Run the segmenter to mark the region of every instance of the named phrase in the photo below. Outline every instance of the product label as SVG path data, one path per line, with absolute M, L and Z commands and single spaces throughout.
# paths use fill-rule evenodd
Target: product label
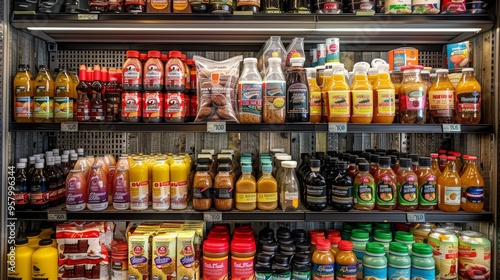
M 40 97 L 42 96 L 38 96 L 34 97 L 34 117 L 36 118 L 40 118 L 49 119 L 53 118 L 53 98 L 51 97 L 46 96 Z
M 388 265 L 388 280 L 410 280 L 411 274 L 411 266 L 409 265 L 406 267 L 403 266 L 391 265 L 392 264 Z
M 240 82 L 238 85 L 239 101 L 238 99 L 240 112 L 239 121 L 243 123 L 260 123 L 262 115 L 262 82 Z
M 184 76 L 184 66 L 180 60 L 176 59 L 176 61 L 171 60 L 167 64 L 167 69 L 164 69 L 167 71 L 166 76 L 166 80 L 165 85 L 167 88 L 171 87 L 175 88 L 177 87 L 181 87 L 185 85 Z M 177 10 L 182 10 L 187 9 L 188 1 L 178 1 L 182 3 L 174 3 L 173 7 Z
M 153 207 L 162 207 L 169 208 L 170 204 L 170 182 L 168 181 L 164 181 L 162 182 L 152 182 L 152 193 L 153 191 L 152 197 Z
M 354 203 L 361 204 L 361 205 L 370 204 L 374 204 L 375 200 L 375 185 L 374 181 L 372 177 L 364 176 L 359 179 L 359 183 L 354 186 L 355 190 L 355 192 Z
M 465 1 L 455 0 L 443 0 L 442 3 L 442 12 L 444 13 L 457 14 L 464 13 L 466 10 Z
M 334 264 L 319 264 L 313 263 L 312 266 L 312 279 L 315 280 L 333 280 L 334 278 L 335 272 L 335 268 Z
M 456 279 L 458 275 L 458 251 L 459 247 L 458 240 L 455 234 L 443 234 L 436 232 L 432 232 L 429 236 L 427 242 L 433 249 L 433 256 L 437 265 L 436 266 L 436 272 L 439 272 L 439 279 Z
M 468 92 L 462 93 L 457 94 L 457 100 L 456 98 L 458 112 L 461 113 L 468 113 L 468 114 L 481 112 L 480 111 L 481 105 L 481 93 L 476 91 L 472 92 Z
M 14 111 L 15 117 L 30 118 L 32 117 L 33 110 L 34 104 L 33 97 L 28 97 L 24 96 L 26 97 L 15 97 L 15 106 Z
M 318 44 L 317 47 L 317 51 L 318 65 L 322 65 L 325 64 L 326 60 L 327 52 L 326 48 L 326 44 Z
M 121 114 L 122 118 L 137 118 L 142 116 L 142 96 L 143 95 L 138 92 L 124 92 L 122 95 L 122 110 Z
M 66 97 L 55 97 L 54 100 L 54 116 L 55 118 L 68 119 L 73 119 L 73 104 L 74 100 L 72 98 Z
M 429 109 L 432 110 L 454 110 L 455 104 L 454 96 L 454 92 L 451 90 L 445 90 L 443 91 L 429 91 Z
M 113 198 L 113 202 L 122 203 L 126 203 L 130 202 L 130 194 L 128 186 L 128 182 L 123 174 L 119 174 L 116 178 L 114 188 L 115 188 Z
M 355 116 L 365 116 L 369 117 L 373 116 L 373 91 L 369 90 L 353 90 L 352 93 L 352 115 Z
M 357 273 L 357 279 L 363 279 L 363 259 L 365 254 L 364 247 L 365 249 L 366 242 L 363 242 L 362 248 L 364 248 L 361 250 L 355 248 L 357 247 L 355 243 L 356 242 L 353 242 L 354 246 L 353 253 L 356 255 L 357 261 L 356 269 Z
M 332 194 L 331 192 L 332 198 L 332 202 L 336 204 L 343 205 L 345 206 L 352 205 L 353 201 L 353 199 L 352 186 L 339 186 L 333 185 L 332 188 Z
M 255 280 L 271 280 L 273 279 L 272 274 L 273 273 L 259 272 L 255 272 Z
M 299 199 L 298 193 L 294 192 L 291 192 L 285 191 L 285 201 L 290 201 L 292 202 L 292 206 L 296 208 L 299 206 L 298 203 L 298 197 Z
M 279 81 L 274 82 L 268 81 L 263 84 L 264 105 L 263 118 L 264 122 L 269 123 L 283 123 L 285 120 L 285 115 L 286 103 L 285 98 L 286 86 L 285 82 Z
M 367 265 L 366 262 L 363 266 L 363 274 L 364 280 L 387 280 L 387 266 L 375 266 Z
M 272 276 L 272 279 L 275 280 L 290 280 L 291 278 L 291 272 L 286 272 L 288 273 L 278 274 L 274 274 L 273 272 Z
M 483 203 L 484 201 L 484 187 L 480 186 L 469 186 L 463 194 L 462 201 L 462 203 L 468 203 L 466 202 L 473 203 Z
M 309 111 L 308 89 L 307 84 L 297 83 L 289 86 L 287 92 L 286 96 L 287 100 L 287 113 L 308 113 Z
M 430 269 L 428 268 L 424 268 L 413 266 L 412 265 L 411 272 L 411 280 L 432 279 L 430 280 L 435 279 L 435 270 L 434 268 Z
M 173 182 L 171 180 L 170 192 L 171 190 L 171 208 L 174 209 L 184 209 L 187 205 L 188 185 L 187 181 L 183 181 Z
M 310 91 L 310 117 L 316 116 L 317 117 L 321 116 L 322 114 L 322 103 L 321 92 L 316 91 L 312 91 L 311 93 Z
M 159 59 L 148 59 L 144 66 L 144 77 L 143 82 L 144 86 L 158 86 L 163 85 L 163 65 Z M 163 9 L 167 7 L 169 1 L 159 0 L 161 1 L 155 0 L 151 0 L 151 5 L 157 9 Z M 158 5 L 159 7 L 154 6 Z M 163 5 L 161 4 L 166 3 Z
M 169 1 L 163 0 L 150 0 L 150 3 L 153 8 L 158 10 L 162 10 L 167 8 L 169 3 Z
M 417 198 L 417 177 L 414 175 L 409 175 L 404 178 L 405 181 L 400 184 L 399 186 L 398 203 L 404 206 L 407 206 L 416 205 L 418 201 Z
M 426 96 L 425 92 L 418 90 L 414 91 L 410 91 L 407 95 L 401 95 L 401 93 L 399 97 L 400 99 L 400 109 L 403 110 L 423 110 L 425 109 L 426 101 Z
M 15 204 L 20 206 L 29 203 L 29 196 L 27 192 L 19 192 L 14 195 L 15 201 Z
M 180 92 L 167 92 L 165 98 L 165 104 L 164 109 L 165 107 L 164 115 L 166 119 L 177 119 L 184 118 L 185 114 L 184 93 Z
M 52 202 L 56 201 L 58 198 L 58 190 L 56 189 L 50 189 L 49 192 L 49 201 Z
M 163 117 L 163 106 L 164 102 L 163 98 L 163 94 L 159 92 L 145 92 L 143 95 L 143 117 L 146 118 L 159 118 Z
M 419 200 L 420 205 L 426 206 L 435 205 L 437 204 L 437 195 L 436 180 L 436 176 L 435 176 L 431 174 L 427 176 L 426 175 L 425 181 L 420 185 Z
M 232 191 L 235 189 L 231 188 L 222 188 L 218 189 L 215 189 L 214 192 L 215 192 L 214 197 L 220 199 L 232 199 L 233 197 L 234 192 Z
M 395 101 L 395 90 L 393 89 L 381 89 L 374 91 L 375 105 L 373 106 L 377 106 L 378 114 L 378 116 L 395 116 L 396 105 Z
M 45 204 L 49 202 L 49 192 L 45 192 L 43 193 L 31 193 L 30 196 L 30 203 L 36 205 L 41 205 Z
M 123 85 L 138 85 L 142 84 L 142 75 L 141 62 L 137 59 L 131 60 L 133 59 L 128 59 L 122 69 L 122 81 Z
M 444 198 L 444 204 L 446 205 L 450 205 L 455 206 L 460 205 L 460 199 L 461 187 L 459 186 L 445 186 L 444 189 L 445 190 L 444 193 L 445 197 Z
M 148 181 L 141 181 L 137 182 L 130 182 L 130 196 L 131 208 L 138 207 L 143 207 L 148 205 L 149 192 L 148 187 Z
M 198 107 L 198 97 L 197 95 L 193 95 L 191 96 L 190 97 L 190 117 L 191 117 L 195 118 L 197 114 L 198 110 L 197 105 Z
M 108 200 L 107 188 L 108 187 L 104 186 L 104 183 L 99 176 L 94 176 L 90 178 L 89 186 L 88 203 L 98 203 L 107 202 Z
M 202 199 L 206 198 L 210 198 L 212 197 L 211 188 L 193 188 L 193 198 Z
M 340 62 L 340 47 L 339 40 L 337 39 L 326 39 L 326 47 L 327 53 L 326 58 L 326 62 L 330 63 L 335 62 Z M 328 9 L 328 7 L 324 7 L 324 9 Z M 334 9 L 338 9 L 333 7 L 332 7 Z
M 278 195 L 275 191 L 274 193 L 258 193 L 257 196 L 257 202 L 276 202 L 278 199 Z
M 305 272 L 297 271 L 292 271 L 291 280 L 311 280 L 311 272 L 309 271 L 303 271 Z
M 76 120 L 85 122 L 90 120 L 91 103 L 90 100 L 86 99 L 77 100 L 77 105 Z M 108 101 L 107 106 L 112 106 L 115 104 L 113 104 L 109 102 Z
M 307 195 L 318 196 L 326 196 L 327 194 L 327 190 L 326 186 L 316 186 L 306 185 L 306 193 Z
M 228 264 L 228 256 L 221 258 L 213 258 L 203 257 L 203 272 L 204 278 L 213 279 L 227 279 L 228 277 L 228 273 L 229 269 Z
M 328 91 L 328 108 L 330 115 L 330 116 L 339 117 L 349 117 L 350 115 L 350 92 L 346 90 L 347 91 Z
M 237 193 L 236 196 L 236 202 L 245 203 L 255 203 L 257 200 L 257 194 L 255 193 Z
M 356 280 L 357 276 L 357 266 L 354 264 L 346 265 L 336 264 L 335 267 L 335 279 L 338 280 Z
M 388 0 L 385 5 L 385 12 L 388 13 L 406 14 L 410 14 L 411 13 L 411 9 L 412 1 L 410 0 Z
M 396 184 L 395 183 L 389 175 L 383 175 L 377 185 L 376 199 L 376 203 L 379 205 L 384 205 L 388 206 L 396 204 L 395 203 L 395 194 L 394 192 L 396 188 Z
M 253 280 L 254 278 L 254 257 L 244 258 L 240 258 L 232 256 L 231 257 L 231 277 L 234 279 L 242 279 Z

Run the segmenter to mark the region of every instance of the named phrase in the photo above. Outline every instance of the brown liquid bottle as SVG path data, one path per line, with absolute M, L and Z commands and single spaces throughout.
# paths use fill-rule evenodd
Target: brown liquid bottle
M 91 85 L 91 122 L 100 122 L 104 121 L 105 114 L 104 111 L 104 106 L 103 97 L 104 87 L 102 83 L 102 73 L 101 69 L 99 65 L 94 65 L 94 79 Z
M 89 97 L 90 90 L 90 86 L 88 82 L 87 74 L 91 74 L 91 72 L 87 72 L 86 66 L 82 64 L 79 69 L 79 79 L 80 81 L 76 88 L 77 94 L 77 98 L 76 102 L 77 104 L 76 121 L 81 122 L 86 122 L 90 121 L 91 103 Z
M 414 171 L 411 168 L 412 164 L 410 159 L 404 158 L 400 158 L 400 167 L 397 174 L 398 189 L 397 200 L 397 209 L 407 211 L 411 211 L 416 209 L 418 205 L 417 193 L 418 185 L 418 178 Z
M 419 160 L 419 166 L 418 191 L 419 203 L 418 210 L 434 210 L 437 205 L 437 185 L 436 187 L 438 177 L 434 170 L 431 166 L 432 162 L 431 158 L 427 157 L 421 157 Z
M 299 57 L 290 59 L 292 66 L 285 72 L 286 80 L 286 122 L 309 122 L 309 90 L 307 78 L 305 70 L 303 67 L 304 62 L 304 58 Z

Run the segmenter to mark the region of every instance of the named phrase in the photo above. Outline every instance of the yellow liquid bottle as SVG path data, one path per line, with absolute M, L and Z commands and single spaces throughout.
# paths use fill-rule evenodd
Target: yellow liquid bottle
M 73 120 L 74 102 L 76 99 L 76 85 L 74 85 L 73 79 L 68 71 L 66 67 L 62 67 L 55 80 L 55 85 L 54 110 L 54 118 L 55 122 L 69 121 Z
M 370 68 L 368 71 L 368 79 L 371 85 L 374 86 L 378 78 L 378 74 L 379 72 L 377 68 Z
M 28 241 L 28 246 L 35 250 L 39 248 L 39 242 L 40 240 L 39 233 L 35 231 L 31 231 L 31 232 L 26 233 Z
M 32 274 L 31 275 L 32 265 L 32 255 L 35 250 L 28 246 L 28 238 L 19 238 L 15 240 L 15 249 L 13 252 L 13 259 L 10 258 L 11 254 L 9 253 L 7 257 L 8 265 L 8 279 L 31 280 Z
M 378 72 L 377 78 L 373 86 L 374 88 L 373 94 L 374 98 L 374 104 L 373 123 L 380 123 L 389 124 L 394 122 L 396 110 L 396 100 L 395 87 L 391 80 L 389 72 L 389 65 L 382 65 L 378 67 L 379 74 Z
M 262 168 L 263 175 L 258 179 L 257 184 L 257 208 L 260 210 L 264 210 L 268 211 L 277 209 L 278 204 L 278 185 L 276 180 L 271 173 L 273 168 L 269 165 L 263 165 Z
M 318 86 L 316 76 L 316 68 L 306 68 L 306 73 L 308 82 L 309 90 L 309 95 L 310 103 L 309 101 L 310 108 L 309 113 L 310 111 L 309 121 L 312 123 L 317 123 L 321 121 L 322 115 L 322 95 L 321 88 Z
M 187 208 L 188 192 L 188 185 L 187 166 L 184 161 L 184 157 L 174 157 L 174 161 L 170 166 L 170 177 L 171 185 L 170 189 L 171 203 L 171 209 L 178 210 L 182 210 Z
M 481 117 L 481 86 L 475 77 L 474 70 L 473 68 L 466 68 L 462 70 L 463 74 L 462 80 L 459 83 L 455 89 L 456 111 L 456 117 L 457 123 L 464 124 L 479 124 Z
M 328 122 L 328 92 L 327 90 L 332 80 L 332 70 L 331 65 L 326 65 L 329 67 L 323 71 L 323 78 L 321 81 L 321 86 L 320 84 L 321 92 L 322 112 L 322 118 L 321 118 L 323 122 Z
M 460 198 L 462 182 L 457 170 L 455 161 L 456 157 L 452 156 L 448 156 L 446 168 L 444 170 L 442 175 L 438 178 L 438 182 L 437 186 L 438 190 L 438 207 L 441 211 L 450 212 L 457 212 L 460 208 L 460 204 L 461 198 Z
M 481 212 L 484 207 L 484 181 L 477 168 L 477 157 L 473 156 L 469 156 L 467 166 L 461 178 L 462 184 L 462 190 L 461 207 L 463 211 L 470 212 Z
M 153 194 L 152 201 L 152 208 L 155 210 L 164 211 L 170 209 L 170 168 L 165 158 L 158 158 L 152 168 L 152 190 Z
M 352 88 L 351 87 L 352 95 L 352 113 L 350 119 L 350 123 L 371 123 L 373 119 L 373 89 L 368 79 L 365 66 L 359 65 L 354 67 L 354 74 Z
M 251 211 L 256 209 L 257 203 L 256 205 L 257 198 L 256 194 L 257 190 L 257 184 L 255 179 L 252 174 L 252 166 L 242 166 L 242 174 L 236 183 L 236 193 L 235 197 L 236 202 L 235 206 L 237 210 L 244 211 Z
M 344 72 L 344 64 L 337 63 L 332 66 L 333 67 L 331 81 L 327 86 L 326 90 L 327 92 L 327 99 L 326 97 L 327 106 L 326 111 L 327 109 L 328 122 L 343 122 L 347 123 L 351 115 L 350 109 L 351 105 L 351 89 L 346 80 Z
M 145 210 L 148 208 L 149 192 L 149 184 L 148 167 L 146 162 L 141 158 L 134 158 L 133 162 L 130 166 L 129 170 L 130 192 L 130 210 Z
M 33 122 L 34 102 L 33 103 L 34 93 L 34 83 L 33 78 L 28 65 L 19 65 L 19 68 L 13 80 L 14 106 L 14 118 L 16 122 Z
M 50 73 L 48 68 L 44 65 L 40 65 L 38 74 L 35 78 L 34 85 L 34 122 L 53 122 L 53 109 L 54 87 L 54 81 Z
M 44 239 L 39 242 L 40 248 L 35 251 L 32 255 L 32 280 L 58 280 L 58 250 L 52 246 L 52 239 Z

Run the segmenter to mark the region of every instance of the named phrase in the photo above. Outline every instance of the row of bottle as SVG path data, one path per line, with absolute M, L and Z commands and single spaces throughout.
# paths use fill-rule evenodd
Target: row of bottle
M 8 263 L 8 270 L 7 268 L 8 279 L 43 279 L 58 280 L 58 264 L 59 256 L 56 241 L 47 237 L 43 239 L 31 237 L 33 238 L 17 238 L 15 241 L 15 249 L 13 245 L 7 255 L 11 259 Z M 37 240 L 36 244 L 32 243 Z

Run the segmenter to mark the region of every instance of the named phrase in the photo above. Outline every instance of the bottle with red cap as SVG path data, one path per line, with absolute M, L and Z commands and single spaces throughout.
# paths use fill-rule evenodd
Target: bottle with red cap
M 241 234 L 237 238 L 236 232 L 231 243 L 231 275 L 232 279 L 253 279 L 254 275 L 254 260 L 256 252 L 256 244 L 253 238 L 253 232 L 247 235 Z
M 90 116 L 92 122 L 100 122 L 104 121 L 104 104 L 102 96 L 104 91 L 103 83 L 101 83 L 102 79 L 102 74 L 101 69 L 99 65 L 94 65 L 94 74 L 93 81 L 91 87 L 91 111 Z
M 187 59 L 186 62 L 189 67 L 189 78 L 190 88 L 189 93 L 190 109 L 188 121 L 192 122 L 193 121 L 194 121 L 197 114 L 198 107 L 197 86 L 197 82 L 196 69 L 195 64 L 193 59 Z
M 142 81 L 143 83 L 142 74 L 142 64 L 139 58 L 140 55 L 138 51 L 130 50 L 125 53 L 127 58 L 122 67 L 122 86 L 123 90 L 128 91 L 138 91 L 142 90 Z
M 160 59 L 161 55 L 161 51 L 153 51 L 148 51 L 148 58 L 144 65 L 143 86 L 145 91 L 159 91 L 163 90 L 164 80 L 164 66 Z
M 185 106 L 184 107 L 185 116 L 184 118 L 186 122 L 189 121 L 189 115 L 191 110 L 190 105 L 191 107 L 190 98 L 190 91 L 191 87 L 190 78 L 190 67 L 187 63 L 187 59 L 186 54 L 182 54 L 181 57 L 181 61 L 183 62 L 185 70 L 184 76 L 185 78 L 184 101 Z
M 335 265 L 335 279 L 357 279 L 357 258 L 353 251 L 353 245 L 351 241 L 341 240 L 338 244 L 339 251 L 335 257 L 336 262 Z
M 142 112 L 144 122 L 154 123 L 158 123 L 162 121 L 164 117 L 164 111 L 163 107 L 164 103 L 164 94 L 160 91 L 147 91 L 143 93 L 143 114 Z
M 458 171 L 456 164 L 456 156 L 448 156 L 448 159 L 446 167 L 442 175 L 438 178 L 437 185 L 439 195 L 438 196 L 438 206 L 441 211 L 450 212 L 456 212 L 460 209 L 461 197 L 461 189 L 462 183 Z
M 331 250 L 331 242 L 323 237 L 316 240 L 316 249 L 312 256 L 312 279 L 334 280 L 335 276 L 335 258 Z
M 119 83 L 118 84 L 117 69 L 115 68 L 109 68 L 109 81 L 106 86 L 105 94 L 106 102 L 106 115 L 105 120 L 111 122 L 116 122 L 120 120 L 121 100 L 121 87 Z
M 89 97 L 90 89 L 90 85 L 88 82 L 87 74 L 87 70 L 86 66 L 82 64 L 79 69 L 79 77 L 80 81 L 76 88 L 77 94 L 77 100 L 76 121 L 81 122 L 86 122 L 90 121 L 91 103 Z
M 229 250 L 229 246 L 228 242 L 217 240 L 219 239 L 206 239 L 203 244 L 203 275 L 205 279 L 227 279 L 229 272 L 228 260 Z
M 165 87 L 167 91 L 176 91 L 183 92 L 185 89 L 185 68 L 184 64 L 181 59 L 182 55 L 181 51 L 170 51 L 168 55 L 169 59 L 165 67 Z

